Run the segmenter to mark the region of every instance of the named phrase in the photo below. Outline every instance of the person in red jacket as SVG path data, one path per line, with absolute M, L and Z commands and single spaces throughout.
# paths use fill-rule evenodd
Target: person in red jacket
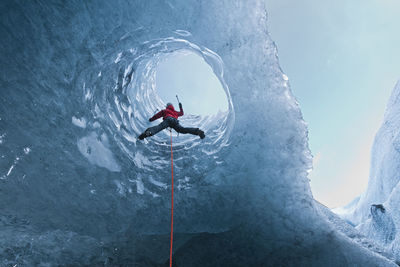
M 142 140 L 147 137 L 149 137 L 156 134 L 169 126 L 179 133 L 186 134 L 188 133 L 194 135 L 198 135 L 201 139 L 205 138 L 204 132 L 198 128 L 183 127 L 179 124 L 178 117 L 183 116 L 184 114 L 182 105 L 183 104 L 179 103 L 180 112 L 175 111 L 174 106 L 170 103 L 166 104 L 166 109 L 162 110 L 149 119 L 150 123 L 151 122 L 162 117 L 163 117 L 163 122 L 156 126 L 151 127 L 145 130 L 138 138 Z

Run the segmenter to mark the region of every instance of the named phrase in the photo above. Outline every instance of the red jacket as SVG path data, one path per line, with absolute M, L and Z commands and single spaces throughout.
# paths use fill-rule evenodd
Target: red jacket
M 154 115 L 154 116 L 149 119 L 151 121 L 153 121 L 161 117 L 163 117 L 163 120 L 168 117 L 172 117 L 176 119 L 180 116 L 183 116 L 184 114 L 183 109 L 181 104 L 180 106 L 180 110 L 179 112 L 175 111 L 174 107 L 172 105 L 168 105 L 166 109 L 162 110 Z

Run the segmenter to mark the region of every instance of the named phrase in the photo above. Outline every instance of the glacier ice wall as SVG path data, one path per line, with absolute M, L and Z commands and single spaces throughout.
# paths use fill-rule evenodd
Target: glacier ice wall
M 275 45 L 268 35 L 266 9 L 264 1 L 126 1 L 40 1 L 34 2 L 4 1 L 0 4 L 2 40 L 0 44 L 1 83 L 0 108 L 0 216 L 1 230 L 0 253 L 3 265 L 50 265 L 159 266 L 167 261 L 170 205 L 169 146 L 165 133 L 144 142 L 137 142 L 135 138 L 148 125 L 146 120 L 161 104 L 154 89 L 155 65 L 167 54 L 184 48 L 203 57 L 223 84 L 229 101 L 229 112 L 209 117 L 186 116 L 183 123 L 201 125 L 208 133 L 204 142 L 189 136 L 174 137 L 176 174 L 174 260 L 178 266 L 316 266 L 361 265 L 365 266 L 390 265 L 389 261 L 351 242 L 331 227 L 315 208 L 307 178 L 311 165 L 311 157 L 307 145 L 307 130 L 298 105 L 289 88 L 288 79 L 280 69 Z
M 400 258 L 400 238 L 398 229 L 400 229 L 400 213 L 398 212 L 400 197 L 400 131 L 400 82 L 398 82 L 393 90 L 386 109 L 383 123 L 376 135 L 371 153 L 371 160 L 370 175 L 367 190 L 362 194 L 352 210 L 344 209 L 342 212 L 342 216 L 351 221 L 365 234 L 380 244 L 386 247 L 387 250 L 393 252 L 398 261 Z

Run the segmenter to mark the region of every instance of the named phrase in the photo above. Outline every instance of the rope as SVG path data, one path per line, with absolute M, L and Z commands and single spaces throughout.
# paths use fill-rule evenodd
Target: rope
M 174 197 L 174 184 L 173 165 L 173 158 L 172 139 L 172 132 L 170 129 L 171 143 L 171 183 L 171 224 L 170 243 L 170 265 L 168 266 L 172 267 L 172 260 L 173 242 L 173 219 Z

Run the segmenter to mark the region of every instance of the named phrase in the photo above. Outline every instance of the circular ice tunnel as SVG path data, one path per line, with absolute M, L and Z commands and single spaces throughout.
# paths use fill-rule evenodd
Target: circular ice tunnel
M 133 164 L 122 164 L 130 167 L 129 171 L 134 177 L 128 181 L 137 184 L 137 192 L 141 194 L 149 193 L 153 196 L 157 196 L 169 187 L 170 132 L 165 130 L 156 135 L 142 141 L 137 141 L 137 136 L 147 128 L 161 122 L 161 120 L 151 123 L 147 120 L 157 112 L 165 107 L 165 103 L 174 101 L 175 107 L 178 108 L 176 99 L 162 100 L 157 91 L 156 78 L 158 65 L 170 57 L 180 53 L 193 53 L 200 57 L 208 64 L 219 81 L 226 98 L 226 109 L 213 114 L 203 115 L 190 114 L 183 100 L 185 115 L 179 118 L 181 125 L 188 127 L 198 127 L 205 131 L 206 137 L 203 141 L 197 136 L 172 132 L 173 137 L 175 170 L 179 173 L 178 189 L 189 189 L 203 177 L 217 166 L 224 163 L 224 153 L 229 145 L 230 134 L 234 124 L 234 111 L 228 87 L 223 78 L 223 62 L 217 54 L 206 48 L 192 43 L 186 40 L 171 37 L 142 43 L 140 46 L 115 53 L 111 63 L 102 65 L 102 70 L 96 70 L 96 75 L 91 75 L 92 79 L 86 80 L 83 88 L 86 101 L 90 104 L 94 120 L 88 124 L 95 128 L 101 128 L 114 138 L 116 144 L 123 153 Z
M 203 57 L 188 50 L 179 49 L 178 51 L 166 54 L 159 62 L 156 69 L 156 92 L 164 103 L 172 102 L 178 109 L 176 96 L 179 95 L 179 99 L 183 103 L 184 109 L 186 115 L 199 115 L 203 116 L 214 115 L 220 112 L 226 112 L 228 109 L 227 95 L 220 81 L 213 71 L 210 65 L 205 62 Z M 186 116 L 179 119 L 186 118 Z

